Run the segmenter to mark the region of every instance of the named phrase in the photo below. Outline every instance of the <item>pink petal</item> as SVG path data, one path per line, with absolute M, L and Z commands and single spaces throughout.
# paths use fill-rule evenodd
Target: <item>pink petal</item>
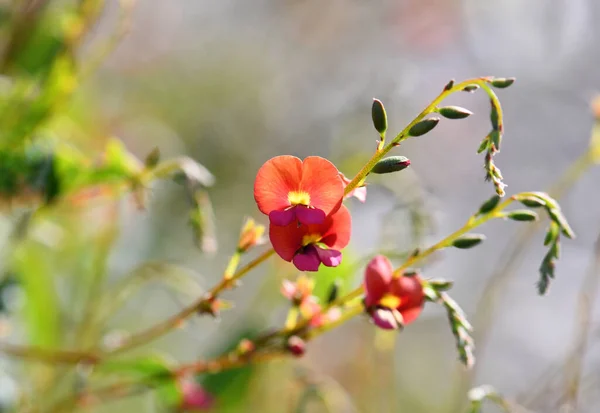
M 269 214 L 270 224 L 277 226 L 286 226 L 293 222 L 296 218 L 296 209 L 295 207 L 289 208 L 282 211 L 278 210 L 271 211 Z
M 281 291 L 283 296 L 288 299 L 291 300 L 295 297 L 297 289 L 296 284 L 288 280 L 284 279 L 282 282 Z
M 319 209 L 315 208 L 309 208 L 303 205 L 298 205 L 295 207 L 296 211 L 296 215 L 299 222 L 306 225 L 318 224 L 322 224 L 325 220 L 326 216 L 325 212 Z
M 402 322 L 402 317 L 397 311 L 383 308 L 379 308 L 371 313 L 371 317 L 374 324 L 383 329 L 391 330 L 394 329 L 400 329 L 403 327 Z
M 342 254 L 340 251 L 333 249 L 324 249 L 319 247 L 315 247 L 317 252 L 320 260 L 325 266 L 330 267 L 335 267 L 341 264 L 342 258 Z
M 359 187 L 354 189 L 349 195 L 354 197 L 363 203 L 366 202 L 367 190 L 366 186 L 362 186 L 364 187 Z
M 371 260 L 367 266 L 365 273 L 364 285 L 366 293 L 365 300 L 365 305 L 368 307 L 375 305 L 385 294 L 389 292 L 390 286 L 392 279 L 393 268 L 389 260 L 385 256 L 379 255 Z
M 294 256 L 293 260 L 293 264 L 301 271 L 317 271 L 321 263 L 319 256 L 314 246 L 307 246 L 302 253 L 298 253 Z

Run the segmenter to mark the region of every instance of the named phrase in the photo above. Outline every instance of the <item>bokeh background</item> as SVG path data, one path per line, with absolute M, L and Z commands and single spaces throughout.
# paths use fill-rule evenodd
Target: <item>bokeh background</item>
M 449 80 L 491 75 L 518 78 L 512 87 L 498 92 L 505 112 L 505 139 L 496 163 L 502 168 L 509 194 L 527 190 L 547 190 L 587 150 L 594 119 L 589 104 L 600 89 L 600 3 L 593 0 L 478 1 L 474 0 L 220 0 L 138 0 L 128 15 L 128 32 L 95 70 L 82 78 L 70 103 L 61 115 L 59 132 L 86 150 L 98 149 L 108 136 L 118 136 L 140 159 L 157 146 L 164 158 L 189 154 L 213 173 L 217 183 L 211 190 L 219 249 L 214 255 L 199 252 L 189 229 L 186 196 L 178 185 L 163 183 L 153 186 L 146 211 L 139 211 L 129 199 L 97 209 L 65 233 L 74 239 L 67 252 L 40 252 L 53 262 L 45 271 L 57 293 L 52 309 L 39 305 L 39 311 L 56 312 L 61 335 L 54 343 L 72 348 L 89 346 L 76 331 L 87 301 L 93 299 L 92 281 L 97 254 L 108 256 L 104 284 L 113 286 L 145 262 L 155 262 L 152 272 L 183 272 L 195 285 L 175 291 L 157 282 L 147 284 L 111 316 L 105 330 L 96 333 L 108 340 L 121 331 L 136 331 L 174 313 L 220 279 L 246 215 L 264 221 L 253 202 L 252 187 L 256 171 L 265 160 L 280 154 L 325 156 L 351 177 L 373 152 L 377 137 L 369 116 L 373 96 L 386 104 L 391 133 L 400 130 L 435 97 Z M 419 320 L 400 334 L 379 333 L 362 317 L 311 342 L 306 357 L 232 372 L 205 386 L 219 398 L 214 411 L 251 412 L 373 412 L 450 413 L 466 411 L 468 389 L 490 383 L 520 412 L 593 412 L 600 408 L 599 308 L 594 308 L 594 243 L 600 232 L 600 171 L 591 167 L 567 185 L 560 203 L 578 238 L 564 241 L 556 277 L 546 298 L 536 295 L 537 270 L 544 253 L 542 229 L 512 222 L 491 222 L 482 229 L 489 239 L 474 251 L 446 250 L 421 267 L 425 276 L 455 279 L 453 294 L 475 325 L 477 365 L 470 373 L 459 364 L 444 312 L 430 305 Z M 379 250 L 402 252 L 435 242 L 459 227 L 494 191 L 483 179 L 482 159 L 475 151 L 489 128 L 489 103 L 483 93 L 454 95 L 446 102 L 467 107 L 476 114 L 462 121 L 443 120 L 432 133 L 406 141 L 396 152 L 412 159 L 411 167 L 402 173 L 371 181 L 366 204 L 351 200 L 353 239 L 344 256 L 349 265 L 339 273 L 353 285 L 360 283 L 362 259 Z M 226 296 L 237 303 L 217 321 L 203 317 L 137 351 L 165 353 L 181 363 L 217 354 L 251 332 L 282 323 L 287 303 L 279 293 L 280 280 L 295 274 L 293 267 L 273 260 L 244 279 L 243 286 Z M 71 379 L 58 380 L 50 367 L 0 356 L 0 411 L 23 397 L 49 397 L 76 384 Z M 80 51 L 82 62 L 119 27 L 121 10 L 117 1 L 108 1 Z M 10 290 L 2 320 L 8 342 L 27 342 L 21 310 L 30 304 L 17 285 Z M 95 411 L 165 411 L 165 406 L 147 394 L 98 406 Z M 108 248 L 88 248 L 87 241 L 110 226 Z M 17 219 L 7 212 L 0 217 L 3 239 L 8 239 Z M 26 260 L 42 260 L 35 253 Z

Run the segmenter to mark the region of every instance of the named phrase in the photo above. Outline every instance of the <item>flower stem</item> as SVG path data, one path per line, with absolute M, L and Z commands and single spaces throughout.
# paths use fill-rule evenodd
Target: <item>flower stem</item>
M 347 195 L 361 183 L 371 171 L 376 164 L 392 149 L 397 146 L 402 142 L 410 138 L 409 132 L 411 128 L 429 114 L 434 113 L 439 103 L 455 92 L 463 90 L 465 86 L 477 84 L 489 95 L 491 100 L 495 102 L 498 109 L 498 118 L 500 123 L 502 120 L 502 112 L 497 98 L 494 93 L 488 85 L 486 78 L 476 78 L 463 81 L 454 85 L 450 89 L 445 89 L 416 117 L 382 149 L 377 151 L 349 183 L 345 188 L 344 194 Z

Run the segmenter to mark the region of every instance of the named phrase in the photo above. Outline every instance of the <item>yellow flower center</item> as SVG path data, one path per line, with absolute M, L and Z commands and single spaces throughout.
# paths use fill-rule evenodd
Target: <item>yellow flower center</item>
M 394 309 L 398 307 L 401 303 L 401 299 L 398 297 L 388 293 L 381 298 L 380 303 L 383 307 Z
M 292 191 L 288 193 L 288 200 L 291 206 L 292 205 L 303 205 L 307 206 L 310 205 L 310 196 L 307 192 L 301 191 Z
M 318 243 L 321 239 L 322 238 L 321 234 L 307 234 L 309 235 L 304 235 L 302 241 L 302 246 L 306 246 L 312 244 Z

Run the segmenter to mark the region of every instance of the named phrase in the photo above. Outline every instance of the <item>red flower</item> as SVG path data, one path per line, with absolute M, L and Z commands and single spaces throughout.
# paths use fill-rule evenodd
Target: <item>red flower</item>
M 322 224 L 299 225 L 295 222 L 282 226 L 271 225 L 269 233 L 271 242 L 276 253 L 285 260 L 293 263 L 300 271 L 317 271 L 321 263 L 330 267 L 335 267 L 341 263 L 342 255 L 339 250 L 343 248 L 349 243 L 351 230 L 351 218 L 348 210 L 343 204 L 335 214 L 327 216 Z
M 366 293 L 365 298 L 365 305 L 374 323 L 378 326 L 385 329 L 398 329 L 414 321 L 421 313 L 425 299 L 421 279 L 418 275 L 394 277 L 392 263 L 384 256 L 379 255 L 372 259 L 366 268 L 364 284 Z
M 326 216 L 337 211 L 340 206 L 344 191 L 344 187 L 337 168 L 330 162 L 323 158 L 315 156 L 306 157 L 303 161 L 296 157 L 286 155 L 273 158 L 266 162 L 258 171 L 254 187 L 254 196 L 260 211 L 269 216 L 271 224 L 279 226 L 286 226 L 297 220 L 304 225 L 323 224 Z

